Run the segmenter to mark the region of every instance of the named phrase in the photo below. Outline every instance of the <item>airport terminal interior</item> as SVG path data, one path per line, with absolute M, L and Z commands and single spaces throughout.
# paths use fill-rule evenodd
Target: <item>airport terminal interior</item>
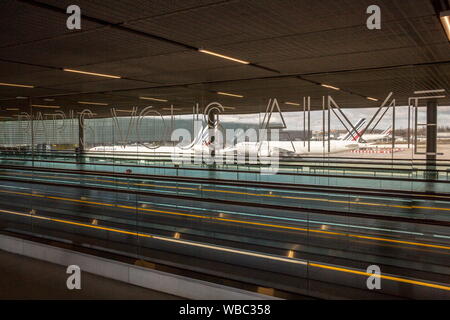
M 170 0 L 74 0 L 1 0 L 0 9 L 0 268 L 4 276 L 0 288 L 12 288 L 7 279 L 26 282 L 2 293 L 1 298 L 96 298 L 193 299 L 254 297 L 274 299 L 450 299 L 450 2 L 446 0 Z M 32 263 L 45 274 L 47 289 L 26 290 L 34 278 L 17 275 Z M 85 291 L 79 294 L 65 289 L 68 265 L 79 266 Z M 139 274 L 121 282 L 114 269 L 116 265 Z

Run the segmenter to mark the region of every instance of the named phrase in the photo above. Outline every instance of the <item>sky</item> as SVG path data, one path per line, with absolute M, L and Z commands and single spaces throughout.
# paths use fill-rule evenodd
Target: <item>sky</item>
M 360 109 L 341 109 L 354 126 L 360 118 L 366 118 L 368 122 L 377 110 L 373 108 L 362 108 Z M 221 121 L 228 122 L 240 122 L 251 123 L 256 125 L 263 122 L 264 114 L 258 114 L 258 117 L 253 114 L 244 114 L 240 115 L 221 115 Z M 303 112 L 283 112 L 283 116 L 287 125 L 287 129 L 292 130 L 303 130 Z M 396 129 L 405 129 L 408 125 L 408 107 L 402 106 L 396 108 Z M 450 126 L 450 106 L 438 107 L 438 126 Z M 311 111 L 311 131 L 322 131 L 322 111 Z M 392 124 L 392 109 L 387 112 L 379 123 L 376 129 L 385 129 Z M 332 112 L 331 128 L 345 130 L 343 126 Z M 425 122 L 426 118 L 426 108 L 420 108 L 418 115 L 419 123 Z M 280 115 L 274 112 L 271 121 L 272 124 L 281 123 Z M 383 113 L 385 108 L 379 114 L 377 118 Z

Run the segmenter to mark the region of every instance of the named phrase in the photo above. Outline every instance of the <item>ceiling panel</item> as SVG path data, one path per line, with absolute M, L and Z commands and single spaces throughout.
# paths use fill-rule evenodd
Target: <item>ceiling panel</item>
M 450 91 L 450 45 L 429 0 L 377 0 L 382 10 L 382 29 L 370 31 L 366 27 L 366 7 L 374 3 L 369 0 L 323 0 L 319 1 L 277 0 L 110 0 L 77 0 L 83 15 L 104 21 L 91 22 L 82 19 L 82 31 L 68 31 L 65 26 L 67 15 L 63 10 L 73 2 L 66 0 L 41 0 L 42 3 L 54 6 L 54 10 L 10 0 L 5 0 L 0 3 L 0 82 L 36 85 L 35 89 L 0 87 L 0 103 L 24 105 L 16 96 L 31 96 L 35 102 L 51 96 L 65 108 L 83 108 L 77 101 L 106 101 L 115 106 L 146 106 L 150 104 L 159 110 L 171 104 L 182 106 L 187 113 L 195 102 L 204 104 L 214 100 L 235 106 L 239 112 L 259 111 L 265 108 L 268 99 L 276 97 L 280 101 L 302 101 L 302 97 L 309 95 L 313 98 L 315 108 L 321 108 L 321 96 L 331 94 L 346 107 L 375 107 L 379 104 L 366 100 L 367 96 L 383 99 L 392 90 L 400 103 L 404 103 L 414 90 L 443 88 Z M 200 53 L 190 46 L 203 48 L 250 61 L 259 66 L 245 65 Z M 62 72 L 63 67 L 121 76 L 125 79 L 108 79 L 92 76 Z M 166 99 L 167 103 L 138 100 L 143 94 Z M 242 99 L 216 95 L 218 90 L 245 95 Z M 332 91 L 314 83 L 328 83 L 344 90 Z M 97 106 L 95 110 L 109 114 L 108 109 Z M 293 75 L 299 75 L 308 81 L 299 80 Z M 269 71 L 258 66 L 270 68 L 280 72 Z M 284 104 L 283 108 L 296 108 Z
M 83 33 L 79 31 L 68 30 L 66 26 L 66 22 L 68 15 L 58 14 L 50 11 L 13 0 L 2 0 L 0 3 L 0 12 L 1 16 L 0 23 L 0 48 L 13 47 L 17 47 L 29 43 L 55 38 L 73 35 L 75 33 Z M 100 27 L 100 25 L 92 22 L 84 21 L 81 29 L 85 33 Z
M 118 64 L 122 60 L 138 56 L 148 56 L 164 54 L 180 51 L 180 47 L 176 46 L 137 35 L 128 34 L 118 30 L 107 28 L 98 29 L 94 32 L 76 33 L 67 37 L 52 39 L 45 41 L 30 43 L 15 47 L 0 48 L 0 58 L 51 66 L 60 67 L 73 67 L 116 60 Z M 95 72 L 95 67 L 88 70 Z
M 112 23 L 122 23 L 151 17 L 166 16 L 179 12 L 194 11 L 204 7 L 212 6 L 216 4 L 231 1 L 215 0 L 150 0 L 108 0 L 106 5 L 106 0 L 77 0 L 76 4 L 81 8 L 82 14 L 108 21 Z M 72 0 L 43 0 L 42 3 L 50 4 L 63 9 L 74 3 Z

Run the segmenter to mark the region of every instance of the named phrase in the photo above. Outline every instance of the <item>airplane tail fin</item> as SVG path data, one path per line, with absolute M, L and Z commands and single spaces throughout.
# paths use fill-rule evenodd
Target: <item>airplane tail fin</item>
M 365 118 L 360 118 L 355 127 L 355 130 L 352 129 L 352 132 L 347 133 L 347 135 L 341 140 L 346 141 L 358 141 L 360 137 L 360 130 L 363 126 L 365 124 L 366 120 Z M 355 131 L 356 129 L 356 133 Z
M 200 131 L 199 129 L 197 135 L 188 145 L 179 148 L 185 150 L 189 150 L 197 146 L 201 146 L 205 144 L 203 143 L 208 140 L 209 133 L 208 132 L 208 127 L 202 126 Z M 196 128 L 195 131 L 197 131 Z
M 209 146 L 211 143 L 210 139 L 209 138 L 209 129 L 206 125 L 205 127 L 203 127 L 201 136 L 199 140 L 197 141 L 197 145 L 205 146 Z
M 392 126 L 389 126 L 386 130 L 382 132 L 382 135 L 385 136 L 389 136 L 392 132 Z
M 210 134 L 210 130 L 215 130 L 219 129 L 220 125 L 217 120 L 212 127 L 214 128 L 209 128 L 208 126 L 204 126 L 202 127 L 192 145 L 193 147 L 196 146 L 207 146 L 211 145 Z

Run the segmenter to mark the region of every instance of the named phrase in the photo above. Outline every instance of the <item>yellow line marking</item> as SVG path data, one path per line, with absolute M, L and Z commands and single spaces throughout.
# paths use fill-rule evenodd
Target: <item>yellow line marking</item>
M 309 266 L 336 271 L 367 276 L 378 277 L 382 279 L 385 279 L 400 282 L 412 284 L 429 287 L 443 290 L 450 291 L 450 286 L 439 285 L 431 283 L 414 280 L 407 279 L 399 277 L 390 276 L 381 274 L 382 275 L 373 274 L 365 272 L 344 268 L 339 267 L 335 267 L 314 263 L 309 263 Z
M 366 236 L 346 233 L 334 232 L 319 230 L 304 228 L 293 227 L 278 225 L 254 222 L 238 220 L 219 218 L 211 218 L 217 220 L 240 223 L 245 224 L 249 224 L 263 226 L 300 231 L 317 233 L 330 235 L 343 236 L 358 238 L 377 241 L 382 241 L 396 243 L 406 244 L 410 245 L 427 247 L 450 250 L 450 247 L 446 246 L 415 242 L 400 240 L 389 239 L 376 237 Z
M 345 237 L 357 238 L 369 240 L 394 243 L 439 249 L 450 250 L 450 246 L 439 245 L 417 242 L 408 241 L 391 239 L 376 237 L 353 234 L 347 233 L 335 232 L 288 226 L 240 220 L 192 214 L 177 212 L 160 210 L 137 207 L 122 205 L 76 199 L 28 193 L 19 192 L 4 190 L 0 190 L 1 193 L 17 194 L 20 195 L 31 196 L 71 202 L 91 204 L 95 205 L 113 207 L 125 209 L 174 215 L 195 218 L 244 224 L 282 229 L 331 235 Z

